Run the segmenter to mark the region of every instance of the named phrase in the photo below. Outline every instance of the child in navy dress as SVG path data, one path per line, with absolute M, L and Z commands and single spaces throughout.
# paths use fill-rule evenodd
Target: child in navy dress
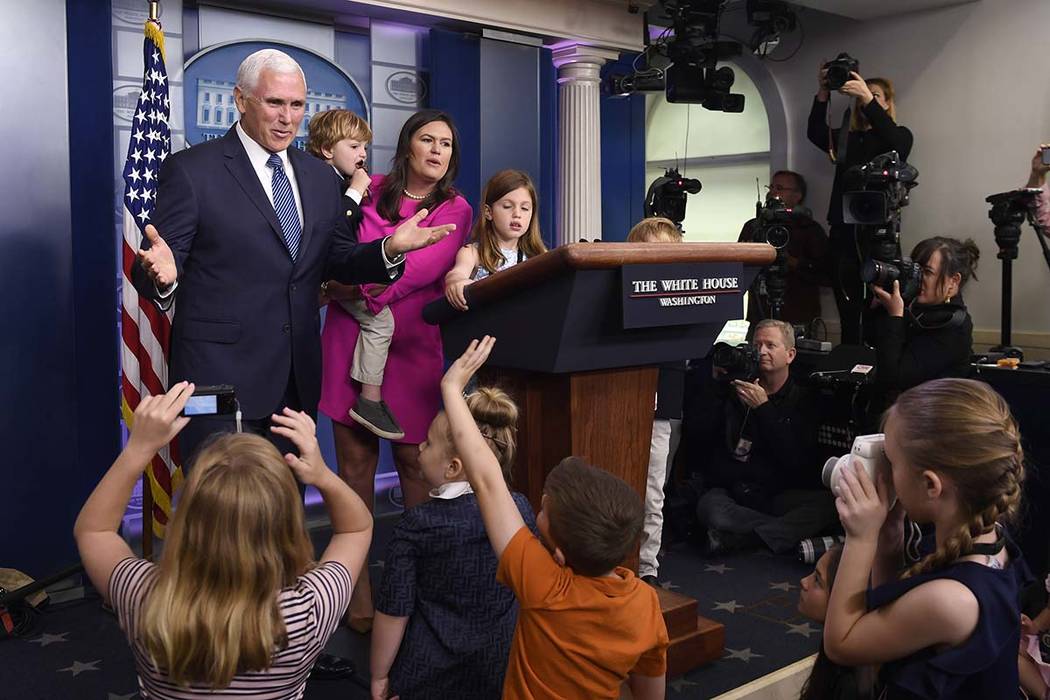
M 874 482 L 860 465 L 844 474 L 835 496 L 846 537 L 824 627 L 824 646 L 830 660 L 843 665 L 881 664 L 880 680 L 886 700 L 922 698 L 1004 700 L 1018 697 L 1017 651 L 1020 638 L 1018 590 L 1029 578 L 1026 566 L 1001 525 L 1019 510 L 1024 472 L 1019 430 L 1004 400 L 984 383 L 961 379 L 941 379 L 922 384 L 901 394 L 884 419 L 885 455 L 890 464 L 892 485 L 884 469 Z M 867 591 L 882 527 L 894 492 L 911 521 L 935 525 L 936 550 L 905 571 L 900 578 Z
M 404 512 L 385 554 L 383 580 L 378 595 L 371 647 L 372 698 L 396 695 L 403 700 L 454 698 L 458 700 L 500 698 L 509 650 L 517 618 L 517 605 L 513 592 L 496 582 L 497 559 L 489 543 L 479 507 L 452 442 L 448 417 L 441 411 L 429 427 L 426 441 L 419 446 L 422 476 L 432 488 L 429 501 Z M 499 389 L 481 388 L 467 398 L 468 406 L 486 442 L 498 460 L 509 484 L 514 455 L 518 407 Z M 535 521 L 531 507 L 523 494 L 512 494 L 523 519 L 535 532 Z

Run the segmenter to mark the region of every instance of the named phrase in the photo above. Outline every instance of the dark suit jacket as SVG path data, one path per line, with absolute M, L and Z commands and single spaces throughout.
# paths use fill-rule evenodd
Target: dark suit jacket
M 169 366 L 170 383 L 186 379 L 201 385 L 234 384 L 245 419 L 263 418 L 278 409 L 292 372 L 303 409 L 315 413 L 319 398 L 321 377 L 319 286 L 325 278 L 353 284 L 368 282 L 390 283 L 380 248 L 381 241 L 359 246 L 349 225 L 339 183 L 330 166 L 298 149 L 288 148 L 303 211 L 303 231 L 297 260 L 292 260 L 282 236 L 280 224 L 234 127 L 223 137 L 168 156 L 160 171 L 157 205 L 151 220 L 174 253 L 178 272 Z M 132 278 L 140 294 L 156 300 L 156 288 L 137 263 Z

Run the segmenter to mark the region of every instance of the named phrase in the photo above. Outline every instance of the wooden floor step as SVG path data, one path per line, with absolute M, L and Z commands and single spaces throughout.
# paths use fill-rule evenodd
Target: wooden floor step
M 666 627 L 671 638 L 682 636 L 695 631 L 698 608 L 697 601 L 684 595 L 660 587 L 656 587 Z
M 725 631 L 723 624 L 698 616 L 695 620 L 695 629 L 684 635 L 671 637 L 667 655 L 667 677 L 673 677 L 686 673 L 702 665 L 715 661 L 724 655 Z

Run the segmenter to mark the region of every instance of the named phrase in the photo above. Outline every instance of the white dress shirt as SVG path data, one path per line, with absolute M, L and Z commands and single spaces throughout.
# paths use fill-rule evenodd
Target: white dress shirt
M 272 180 L 274 171 L 266 165 L 271 154 L 247 134 L 238 120 L 235 126 L 236 132 L 248 156 L 250 162 L 272 206 L 273 206 L 273 191 Z M 282 161 L 284 170 L 291 186 L 301 226 L 303 221 L 303 212 L 294 169 L 285 149 L 276 153 Z

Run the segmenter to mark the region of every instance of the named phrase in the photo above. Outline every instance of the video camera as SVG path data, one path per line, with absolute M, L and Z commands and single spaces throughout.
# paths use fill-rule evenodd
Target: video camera
M 730 92 L 736 76 L 732 68 L 717 63 L 742 54 L 742 45 L 737 41 L 720 41 L 719 22 L 727 0 L 661 0 L 658 4 L 663 11 L 660 21 L 669 23 L 671 31 L 665 32 L 670 38 L 662 38 L 647 46 L 643 56 L 646 64 L 628 75 L 618 74 L 610 75 L 604 85 L 610 94 L 620 95 L 643 91 L 664 90 L 667 102 L 698 104 L 711 111 L 742 112 L 744 108 L 744 95 Z M 755 7 L 756 21 L 768 28 L 761 36 L 768 39 L 780 28 L 788 30 L 792 27 L 781 18 L 785 13 L 780 7 Z
M 733 346 L 723 342 L 719 342 L 712 347 L 712 366 L 723 371 L 717 375 L 719 380 L 726 383 L 736 380 L 747 381 L 753 381 L 759 377 L 759 350 L 746 342 Z
M 644 205 L 644 212 L 646 217 L 657 216 L 668 218 L 680 227 L 685 215 L 687 194 L 695 194 L 700 192 L 703 184 L 697 179 L 682 177 L 677 168 L 665 169 L 665 174 L 653 181 L 648 190 Z
M 899 210 L 908 204 L 910 190 L 918 185 L 918 173 L 917 169 L 903 161 L 895 150 L 879 155 L 866 164 L 849 168 L 843 175 L 843 220 L 845 224 L 879 225 L 892 223 L 899 214 Z
M 859 73 L 859 61 L 851 56 L 847 53 L 843 52 L 838 55 L 835 59 L 824 64 L 823 68 L 827 71 L 826 78 L 828 89 L 835 91 L 840 90 L 846 82 L 853 79 L 851 74 L 855 72 Z
M 901 160 L 896 150 L 877 156 L 867 164 L 850 168 L 844 173 L 843 218 L 845 223 L 858 225 L 858 236 L 863 238 L 869 253 L 861 268 L 861 278 L 865 283 L 874 284 L 891 293 L 894 281 L 899 282 L 901 296 L 907 303 L 915 298 L 921 289 L 922 269 L 918 264 L 903 256 L 900 246 L 900 223 L 901 209 L 909 203 L 911 189 L 917 186 L 918 169 Z

